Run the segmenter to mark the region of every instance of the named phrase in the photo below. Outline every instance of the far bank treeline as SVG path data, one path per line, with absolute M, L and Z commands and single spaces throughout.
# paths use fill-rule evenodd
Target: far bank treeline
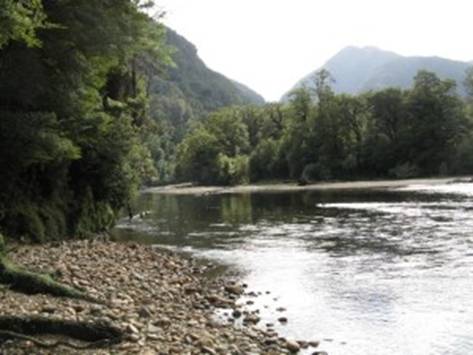
M 315 77 L 315 89 L 299 89 L 293 92 L 287 104 L 268 104 L 262 107 L 240 107 L 226 108 L 212 114 L 205 120 L 193 128 L 178 147 L 175 172 L 177 179 L 184 181 L 196 181 L 203 184 L 235 184 L 261 180 L 280 179 L 294 179 L 304 183 L 323 180 L 368 178 L 401 178 L 473 173 L 473 119 L 471 101 L 473 97 L 473 71 L 469 72 L 466 86 L 470 95 L 467 99 L 458 96 L 455 82 L 438 78 L 433 72 L 421 71 L 416 75 L 413 88 L 406 90 L 392 88 L 357 96 L 335 95 L 330 86 L 332 80 L 329 72 L 322 70 Z
M 27 0 L 0 0 L 0 232 L 11 237 L 28 237 L 38 241 L 80 235 L 104 230 L 113 225 L 121 208 L 127 205 L 139 187 L 143 178 L 155 174 L 155 168 L 149 150 L 144 143 L 149 135 L 158 130 L 148 117 L 147 78 L 158 73 L 171 62 L 168 49 L 165 43 L 165 28 L 146 15 L 145 9 L 153 4 L 149 1 L 127 0 Z

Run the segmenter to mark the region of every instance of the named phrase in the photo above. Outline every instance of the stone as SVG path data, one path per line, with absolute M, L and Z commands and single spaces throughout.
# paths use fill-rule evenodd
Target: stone
M 149 323 L 147 327 L 147 332 L 150 333 L 157 333 L 161 331 L 161 328 L 160 328 L 156 326 L 151 323 Z
M 233 294 L 238 296 L 244 293 L 244 291 L 243 287 L 237 285 L 233 285 L 229 284 L 231 285 L 226 285 L 224 289 L 225 289 L 226 292 Z
M 48 306 L 44 306 L 41 310 L 42 313 L 49 313 L 51 314 L 56 312 L 56 307 L 51 305 L 46 305 Z
M 133 342 L 138 342 L 140 340 L 140 336 L 137 334 L 130 334 L 128 337 L 129 340 Z
M 246 316 L 245 317 L 243 321 L 246 323 L 249 323 L 256 324 L 260 322 L 260 317 L 254 314 L 250 314 Z
M 163 319 L 159 319 L 153 322 L 153 325 L 163 328 L 168 327 L 171 325 L 171 321 L 170 320 L 166 318 L 161 318 Z
M 149 308 L 142 306 L 138 311 L 138 315 L 142 318 L 148 318 L 152 317 L 152 314 Z
M 205 346 L 204 345 L 201 349 L 204 354 L 217 355 L 217 352 L 212 349 L 212 348 Z
M 70 241 L 58 244 L 53 248 L 46 246 L 31 248 L 18 248 L 22 252 L 13 251 L 11 257 L 14 261 L 38 270 L 50 270 L 61 269 L 61 279 L 70 284 L 87 285 L 87 292 L 104 303 L 96 304 L 73 300 L 49 298 L 45 296 L 26 296 L 2 290 L 1 315 L 52 313 L 65 319 L 111 323 L 126 332 L 125 341 L 113 347 L 113 353 L 118 355 L 135 354 L 180 354 L 184 355 L 201 354 L 265 354 L 272 355 L 289 353 L 308 344 L 315 348 L 315 342 L 293 342 L 280 338 L 270 322 L 260 329 L 257 325 L 260 321 L 259 310 L 253 310 L 254 298 L 247 304 L 248 298 L 236 302 L 248 286 L 229 281 L 223 277 L 219 279 L 210 281 L 200 274 L 204 271 L 196 264 L 176 254 L 137 244 L 116 243 L 94 240 L 90 241 Z M 5 342 L 0 349 L 0 353 L 23 353 L 14 350 L 24 349 L 24 345 Z M 224 308 L 234 325 L 221 318 L 219 322 L 215 316 L 215 308 Z M 29 344 L 28 353 L 37 353 L 35 344 Z M 245 327 L 240 327 L 240 322 L 235 322 L 235 318 L 243 318 Z M 250 298 L 262 293 L 249 292 Z M 287 322 L 287 318 L 281 317 L 280 321 Z
M 307 341 L 299 340 L 297 342 L 300 346 L 302 349 L 306 349 L 310 346 L 309 345 Z
M 138 334 L 139 332 L 139 330 L 132 324 L 128 324 L 126 330 L 130 333 L 134 334 Z
M 240 318 L 242 316 L 242 312 L 240 310 L 236 309 L 232 312 L 232 316 L 235 318 Z
M 299 351 L 300 349 L 300 345 L 295 341 L 290 340 L 286 340 L 285 347 L 291 352 L 295 353 Z

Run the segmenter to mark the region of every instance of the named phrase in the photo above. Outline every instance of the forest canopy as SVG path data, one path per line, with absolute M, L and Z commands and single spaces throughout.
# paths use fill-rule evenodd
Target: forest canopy
M 129 0 L 65 0 L 61 1 L 37 0 L 0 0 L 0 121 L 0 227 L 8 236 L 24 236 L 39 241 L 49 238 L 87 234 L 104 230 L 113 224 L 121 208 L 127 205 L 144 179 L 154 174 L 154 167 L 149 150 L 143 143 L 144 131 L 150 129 L 146 83 L 150 73 L 158 72 L 171 62 L 168 49 L 164 40 L 164 27 L 151 19 L 141 8 L 152 3 Z
M 232 184 L 275 179 L 294 179 L 304 183 L 312 181 L 369 178 L 405 178 L 409 177 L 466 174 L 473 173 L 473 130 L 471 108 L 472 74 L 470 70 L 466 84 L 470 92 L 470 99 L 465 100 L 457 95 L 455 81 L 439 79 L 433 72 L 421 71 L 415 76 L 413 88 L 404 90 L 393 88 L 357 95 L 335 94 L 331 88 L 332 80 L 329 72 L 323 69 L 314 76 L 314 88 L 299 88 L 292 92 L 287 104 L 269 104 L 263 107 L 240 107 L 226 108 L 211 115 L 186 136 L 178 148 L 176 176 L 181 181 L 191 180 L 204 184 Z

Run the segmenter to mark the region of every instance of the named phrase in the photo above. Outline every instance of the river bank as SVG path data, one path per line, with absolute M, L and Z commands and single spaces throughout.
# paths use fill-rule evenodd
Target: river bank
M 39 295 L 24 295 L 5 289 L 0 290 L 0 315 L 5 316 L 34 315 L 58 319 L 78 321 L 106 321 L 125 331 L 127 335 L 124 342 L 106 349 L 74 350 L 63 347 L 52 350 L 38 348 L 29 341 L 4 343 L 0 348 L 1 354 L 77 354 L 132 354 L 274 354 L 295 353 L 302 348 L 311 349 L 317 346 L 317 342 L 303 342 L 281 338 L 269 325 L 257 327 L 259 317 L 256 311 L 249 312 L 238 300 L 241 295 L 258 297 L 251 290 L 230 280 L 210 280 L 204 274 L 210 269 L 195 260 L 149 246 L 101 241 L 75 241 L 39 246 L 23 246 L 10 253 L 10 259 L 35 271 L 52 274 L 60 281 L 85 290 L 92 296 L 103 301 L 102 305 L 83 301 Z M 239 327 L 232 323 L 243 323 Z M 316 353 L 314 348 L 308 353 Z M 220 317 L 216 316 L 218 308 Z
M 437 185 L 446 184 L 458 181 L 471 182 L 471 177 L 447 177 L 443 178 L 428 178 L 393 180 L 374 180 L 358 181 L 336 182 L 325 182 L 302 185 L 295 183 L 277 183 L 259 184 L 241 185 L 228 187 L 216 186 L 195 186 L 191 184 L 178 184 L 156 187 L 147 188 L 142 191 L 145 193 L 151 193 L 175 195 L 197 195 L 220 194 L 260 193 L 290 192 L 303 191 L 318 191 L 341 190 L 370 189 L 398 188 L 413 185 Z

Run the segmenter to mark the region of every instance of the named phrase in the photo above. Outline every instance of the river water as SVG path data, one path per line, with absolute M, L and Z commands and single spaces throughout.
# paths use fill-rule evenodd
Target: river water
M 120 224 L 115 233 L 121 238 L 172 247 L 229 266 L 231 270 L 238 271 L 251 290 L 262 291 L 254 306 L 261 310 L 262 323 L 276 323 L 276 330 L 290 338 L 322 341 L 319 348 L 333 355 L 357 354 L 364 355 L 447 355 L 473 355 L 473 183 L 456 183 L 435 186 L 420 185 L 394 189 L 328 191 L 324 192 L 302 191 L 298 192 L 195 196 L 143 194 L 139 202 L 139 210 L 151 212 L 144 217 Z M 283 314 L 289 322 L 283 326 L 275 320 Z M 279 307 L 287 308 L 283 313 L 275 310 Z

